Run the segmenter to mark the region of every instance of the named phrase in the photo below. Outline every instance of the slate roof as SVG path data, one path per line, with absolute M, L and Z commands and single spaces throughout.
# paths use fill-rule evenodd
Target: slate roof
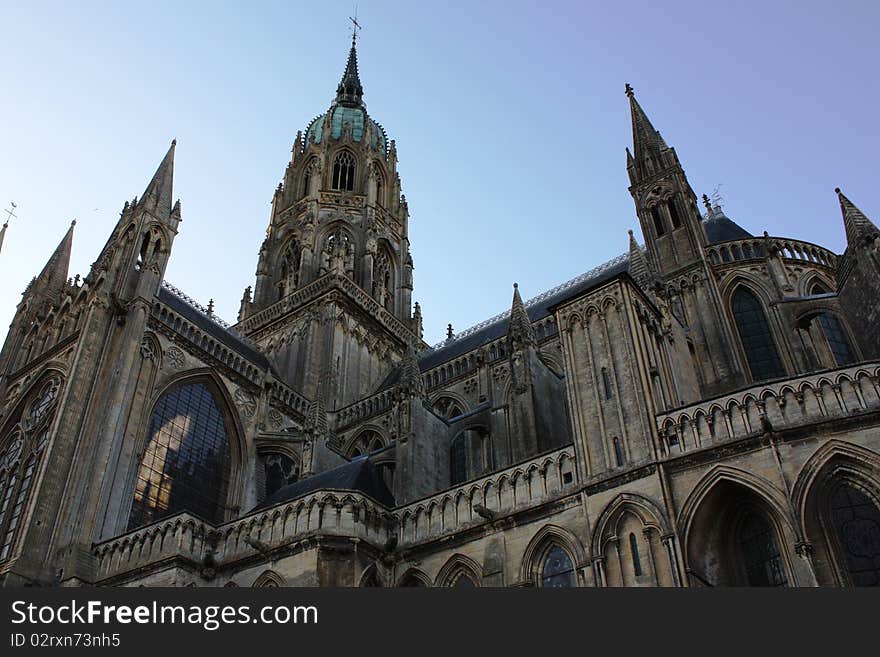
M 316 491 L 328 489 L 360 492 L 388 507 L 393 507 L 395 504 L 393 495 L 386 485 L 380 471 L 369 459 L 369 455 L 362 455 L 340 466 L 305 478 L 281 488 L 255 508 L 264 508 L 299 498 Z
M 713 212 L 711 216 L 704 218 L 702 223 L 706 234 L 708 243 L 713 244 L 726 241 L 744 239 L 754 236 L 724 214 L 717 207 Z
M 167 305 L 186 319 L 229 348 L 262 368 L 270 368 L 269 360 L 255 346 L 248 342 L 232 330 L 223 326 L 219 317 L 215 320 L 205 314 L 205 310 L 194 306 L 195 302 L 186 300 L 181 292 L 163 280 L 158 295 L 159 300 Z

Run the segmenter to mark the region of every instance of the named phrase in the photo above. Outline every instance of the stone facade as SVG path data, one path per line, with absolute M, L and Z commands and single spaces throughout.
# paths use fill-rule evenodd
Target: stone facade
M 174 143 L 141 197 L 125 203 L 116 226 L 86 277 L 67 278 L 74 226 L 25 291 L 0 354 L 0 581 L 3 585 L 340 586 L 591 586 L 860 585 L 880 582 L 880 230 L 838 190 L 848 245 L 842 256 L 797 239 L 750 235 L 705 198 L 703 213 L 674 150 L 663 141 L 628 87 L 634 146 L 627 154 L 631 191 L 647 244 L 639 246 L 631 232 L 626 253 L 526 302 L 515 285 L 510 310 L 431 347 L 422 340 L 421 309 L 414 303 L 407 206 L 397 171 L 397 146 L 365 109 L 354 43 L 332 106 L 297 135 L 290 163 L 275 194 L 253 286 L 246 289 L 233 327 L 163 279 L 181 220 L 180 202 L 172 203 Z

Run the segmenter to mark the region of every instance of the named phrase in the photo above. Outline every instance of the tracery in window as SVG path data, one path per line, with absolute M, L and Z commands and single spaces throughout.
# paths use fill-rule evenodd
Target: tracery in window
M 294 483 L 298 480 L 299 470 L 298 464 L 290 457 L 281 453 L 270 453 L 263 456 L 263 464 L 265 475 L 265 498 L 269 497 L 284 486 Z
M 433 407 L 435 414 L 447 420 L 457 417 L 463 414 L 460 406 L 452 397 L 441 397 L 434 402 Z
M 129 521 L 130 530 L 184 510 L 211 522 L 221 522 L 225 518 L 227 494 L 230 476 L 230 446 L 226 423 L 214 395 L 204 383 L 192 383 L 179 386 L 162 396 L 153 411 L 147 435 L 147 442 L 139 470 Z
M 58 380 L 51 380 L 42 386 L 39 394 L 30 405 L 28 413 L 28 423 L 30 427 L 36 427 L 47 414 L 52 407 L 57 397 L 58 387 Z
M 347 151 L 343 151 L 335 158 L 333 169 L 332 187 L 336 190 L 353 191 L 355 183 L 355 160 L 351 153 Z
M 733 296 L 732 309 L 734 318 L 753 379 L 757 381 L 781 377 L 785 374 L 763 307 L 755 295 L 743 287 L 739 287 Z
M 4 561 L 12 555 L 31 501 L 35 476 L 50 435 L 51 424 L 60 387 L 60 381 L 53 378 L 45 381 L 35 388 L 37 392 L 22 408 L 19 415 L 11 418 L 14 427 L 11 434 L 1 439 L 0 444 L 6 446 L 0 453 L 0 561 Z
M 373 430 L 365 430 L 359 434 L 353 442 L 348 453 L 349 458 L 353 458 L 361 455 L 368 454 L 385 448 L 385 442 L 380 434 Z

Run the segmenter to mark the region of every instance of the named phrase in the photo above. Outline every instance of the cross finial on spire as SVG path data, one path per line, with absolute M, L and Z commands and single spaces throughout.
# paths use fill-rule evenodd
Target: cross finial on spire
M 626 96 L 632 98 L 634 94 L 634 91 L 632 87 L 629 83 L 625 83 L 625 92 Z
M 18 218 L 15 213 L 16 207 L 17 209 L 17 204 L 11 201 L 10 202 L 11 209 L 3 210 L 8 215 L 7 219 L 4 223 L 4 225 L 8 225 L 9 221 L 15 218 Z
M 357 16 L 357 5 L 355 8 L 354 17 L 349 17 L 349 19 L 352 23 L 352 45 L 355 46 L 358 32 L 362 27 L 358 21 Z

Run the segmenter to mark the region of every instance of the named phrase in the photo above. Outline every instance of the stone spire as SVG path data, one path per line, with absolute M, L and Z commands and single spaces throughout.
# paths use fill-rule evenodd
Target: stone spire
M 141 203 L 162 213 L 163 218 L 171 215 L 172 209 L 172 195 L 174 164 L 174 158 L 176 143 L 175 138 L 142 196 Z
M 862 246 L 870 243 L 880 237 L 880 229 L 857 207 L 841 192 L 840 187 L 835 189 L 838 196 L 842 213 L 848 246 Z
M 534 346 L 536 343 L 535 335 L 525 306 L 521 298 L 518 288 L 518 284 L 514 282 L 514 292 L 510 316 L 508 331 L 508 337 L 515 347 L 522 346 Z
M 8 222 L 7 222 L 3 224 L 2 228 L 0 228 L 0 252 L 2 252 L 2 247 L 5 236 L 8 226 Z
M 644 253 L 637 243 L 632 230 L 629 230 L 629 272 L 632 276 L 640 285 L 644 286 L 651 280 L 651 270 Z
M 363 89 L 360 81 L 357 63 L 356 40 L 356 36 L 353 34 L 351 47 L 343 76 L 337 88 L 336 103 L 345 106 L 354 107 L 363 106 L 362 95 L 363 97 Z
M 40 292 L 53 297 L 59 297 L 67 280 L 72 247 L 73 236 L 76 220 L 73 220 L 65 235 L 47 262 L 42 271 L 37 277 L 32 287 L 33 292 Z
M 401 363 L 400 376 L 396 387 L 400 395 L 411 396 L 424 397 L 425 392 L 424 383 L 422 379 L 416 351 L 414 345 L 410 343 Z
M 626 88 L 626 94 L 630 101 L 633 137 L 633 155 L 635 160 L 641 160 L 648 154 L 657 154 L 668 147 L 658 131 L 653 126 L 636 99 L 632 87 L 627 83 Z

